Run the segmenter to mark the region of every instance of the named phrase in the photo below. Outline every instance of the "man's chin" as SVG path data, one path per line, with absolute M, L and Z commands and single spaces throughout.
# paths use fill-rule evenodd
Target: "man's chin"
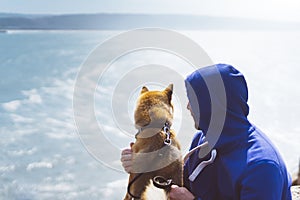
M 200 130 L 201 130 L 201 129 L 197 123 L 194 124 L 195 129 Z

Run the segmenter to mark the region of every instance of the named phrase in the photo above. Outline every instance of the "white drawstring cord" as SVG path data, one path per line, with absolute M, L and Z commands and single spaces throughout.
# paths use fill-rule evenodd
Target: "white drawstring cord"
M 209 160 L 205 161 L 203 161 L 197 166 L 189 177 L 190 182 L 191 181 L 194 181 L 196 178 L 205 167 L 210 164 L 213 163 L 217 155 L 217 153 L 216 149 L 213 149 L 211 152 L 211 156 Z
M 188 152 L 184 157 L 184 163 L 186 163 L 186 162 L 191 155 L 192 154 L 197 150 L 209 144 L 208 143 L 207 141 L 205 142 L 204 143 L 199 145 L 200 146 L 197 146 Z

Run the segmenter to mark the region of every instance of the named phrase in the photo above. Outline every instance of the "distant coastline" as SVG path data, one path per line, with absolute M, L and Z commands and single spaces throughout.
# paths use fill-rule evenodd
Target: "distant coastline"
M 193 15 L 157 14 L 109 14 L 105 13 L 95 14 L 77 14 L 55 15 L 36 15 L 18 14 L 0 13 L 0 28 L 1 32 L 8 30 L 124 30 L 147 27 L 154 27 L 184 30 L 261 30 L 300 30 L 300 24 L 295 22 L 282 22 L 261 20 L 237 18 L 225 17 L 217 17 Z

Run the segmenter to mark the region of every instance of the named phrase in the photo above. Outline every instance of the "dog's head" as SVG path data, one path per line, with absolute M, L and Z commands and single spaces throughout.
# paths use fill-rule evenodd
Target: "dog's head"
M 173 117 L 173 106 L 171 102 L 173 90 L 173 84 L 171 84 L 162 91 L 149 91 L 147 87 L 144 86 L 141 91 L 140 95 L 138 99 L 136 109 L 134 115 L 136 128 L 147 127 L 162 127 L 167 121 L 171 126 Z

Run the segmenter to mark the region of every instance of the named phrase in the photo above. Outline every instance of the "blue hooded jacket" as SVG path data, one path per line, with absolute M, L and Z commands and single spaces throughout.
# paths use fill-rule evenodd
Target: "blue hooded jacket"
M 202 148 L 191 155 L 185 164 L 184 169 L 184 184 L 198 199 L 207 200 L 290 200 L 291 196 L 290 187 L 291 181 L 285 165 L 280 155 L 269 139 L 259 130 L 248 121 L 247 116 L 249 112 L 249 108 L 247 103 L 248 97 L 247 85 L 243 75 L 232 66 L 224 64 L 219 64 L 199 69 L 187 77 L 185 82 L 189 101 L 196 127 L 201 130 L 195 134 L 191 145 L 191 149 L 208 141 L 208 147 Z M 211 158 L 211 149 L 217 150 L 217 155 L 213 162 L 204 167 L 202 171 L 192 181 L 189 177 L 197 167 L 201 163 Z

